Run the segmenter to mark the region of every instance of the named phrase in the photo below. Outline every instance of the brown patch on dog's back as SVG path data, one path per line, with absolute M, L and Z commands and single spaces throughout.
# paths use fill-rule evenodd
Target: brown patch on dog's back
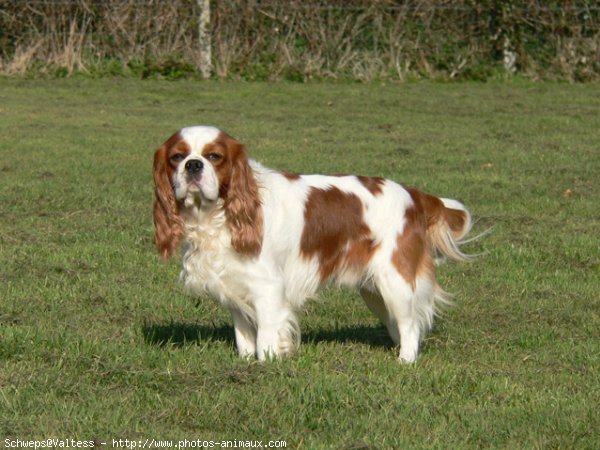
M 292 181 L 296 181 L 300 179 L 300 175 L 295 173 L 284 172 L 280 172 L 281 174 L 282 175 L 291 182 Z
M 342 270 L 351 270 L 360 273 L 364 270 L 378 246 L 363 218 L 363 205 L 361 201 L 355 194 L 346 193 L 335 187 L 324 189 L 312 188 L 306 201 L 304 214 L 305 222 L 300 244 L 301 255 L 306 258 L 317 257 L 319 264 L 319 271 L 322 282 L 333 277 Z
M 383 191 L 383 184 L 385 183 L 385 179 L 380 177 L 357 176 L 357 178 L 370 192 L 374 196 L 380 195 Z

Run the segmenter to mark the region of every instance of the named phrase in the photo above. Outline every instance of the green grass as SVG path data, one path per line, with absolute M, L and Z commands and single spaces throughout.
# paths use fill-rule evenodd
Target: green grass
M 0 447 L 6 438 L 77 438 L 105 442 L 115 438 L 286 440 L 289 448 L 596 448 L 600 440 L 600 146 L 600 85 L 532 84 L 264 84 L 114 80 L 0 80 Z M 486 253 L 471 264 L 446 264 L 439 269 L 440 284 L 455 294 L 456 306 L 447 311 L 425 343 L 416 366 L 401 366 L 384 330 L 352 291 L 328 289 L 300 315 L 303 341 L 299 354 L 289 359 L 262 364 L 237 359 L 228 315 L 210 299 L 189 299 L 177 287 L 178 260 L 163 265 L 153 247 L 151 162 L 154 149 L 175 130 L 188 124 L 215 124 L 247 144 L 255 159 L 287 171 L 383 175 L 439 195 L 463 199 L 478 220 L 476 233 L 493 226 L 493 233 L 468 247 L 469 251 Z

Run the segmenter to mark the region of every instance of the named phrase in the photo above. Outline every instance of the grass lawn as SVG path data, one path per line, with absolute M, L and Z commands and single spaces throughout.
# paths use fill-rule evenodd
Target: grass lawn
M 133 80 L 0 80 L 0 447 L 10 439 L 71 438 L 112 444 L 112 439 L 235 440 L 287 441 L 287 448 L 599 448 L 600 438 L 600 86 L 518 82 L 478 84 L 293 84 L 137 81 Z M 401 366 L 385 332 L 353 291 L 328 289 L 300 315 L 303 341 L 299 355 L 265 364 L 237 359 L 229 315 L 210 299 L 186 297 L 178 287 L 179 260 L 163 264 L 153 247 L 151 164 L 154 150 L 175 130 L 189 124 L 215 124 L 248 145 L 252 156 L 268 165 L 292 172 L 349 173 L 386 176 L 432 193 L 463 200 L 478 220 L 475 233 L 493 226 L 493 232 L 465 250 L 485 253 L 472 264 L 449 263 L 438 268 L 441 285 L 455 295 L 456 306 L 439 319 L 415 366 Z

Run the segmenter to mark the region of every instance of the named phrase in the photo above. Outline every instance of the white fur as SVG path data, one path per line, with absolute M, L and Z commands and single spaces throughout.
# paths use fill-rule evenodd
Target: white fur
M 300 242 L 304 226 L 305 203 L 311 188 L 335 187 L 344 192 L 357 195 L 364 207 L 363 218 L 379 246 L 368 265 L 360 270 L 344 270 L 334 276 L 337 283 L 358 286 L 368 306 L 386 325 L 394 342 L 401 345 L 400 360 L 413 363 L 417 355 L 421 336 L 432 324 L 436 300 L 441 292 L 430 278 L 417 279 L 414 288 L 401 276 L 391 262 L 392 255 L 397 246 L 397 238 L 405 226 L 404 212 L 413 204 L 410 194 L 401 186 L 387 179 L 382 186 L 382 192 L 375 196 L 354 176 L 334 177 L 318 175 L 308 175 L 292 180 L 255 162 L 249 162 L 259 186 L 263 211 L 264 233 L 262 249 L 257 257 L 242 256 L 233 249 L 222 201 L 218 199 L 218 180 L 210 163 L 200 155 L 203 147 L 216 138 L 219 130 L 209 127 L 184 128 L 181 133 L 191 148 L 191 154 L 180 164 L 173 181 L 177 198 L 184 201 L 185 208 L 182 212 L 186 229 L 186 241 L 184 249 L 182 279 L 186 288 L 195 293 L 209 292 L 231 311 L 239 355 L 244 356 L 256 355 L 261 360 L 291 352 L 299 343 L 299 330 L 296 313 L 308 297 L 314 296 L 321 284 L 318 259 L 308 260 L 300 255 Z M 190 183 L 184 171 L 185 162 L 194 158 L 203 160 L 205 168 L 200 184 Z M 457 201 L 444 199 L 445 204 L 464 209 Z

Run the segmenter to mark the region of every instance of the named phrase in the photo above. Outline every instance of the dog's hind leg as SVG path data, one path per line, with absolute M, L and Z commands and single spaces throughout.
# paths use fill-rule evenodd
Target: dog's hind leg
M 381 294 L 373 287 L 361 287 L 360 293 L 365 303 L 369 309 L 386 327 L 391 338 L 396 346 L 400 345 L 400 336 L 396 322 L 391 320 L 391 319 Z
M 417 277 L 413 286 L 409 283 L 395 270 L 390 270 L 378 276 L 375 281 L 379 291 L 388 316 L 388 329 L 392 338 L 399 335 L 400 347 L 399 357 L 401 362 L 410 363 L 414 362 L 418 354 L 420 341 L 423 335 L 430 327 L 433 321 L 434 312 L 435 284 L 429 276 Z M 381 305 L 375 307 L 382 311 Z

